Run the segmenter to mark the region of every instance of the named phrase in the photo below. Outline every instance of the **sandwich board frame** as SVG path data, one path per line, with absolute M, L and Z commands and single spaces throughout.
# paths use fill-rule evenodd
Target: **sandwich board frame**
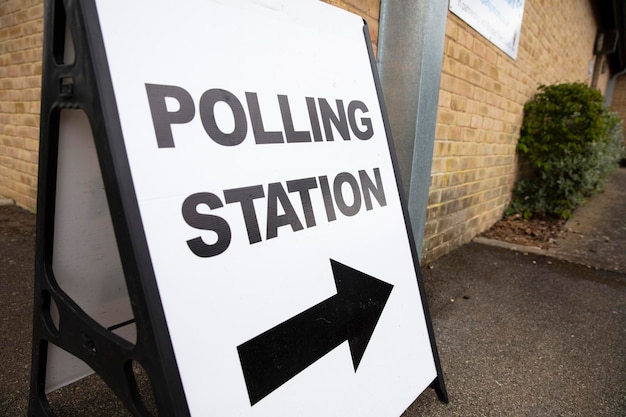
M 159 294 L 150 272 L 151 266 L 144 240 L 136 234 L 141 223 L 133 195 L 132 183 L 119 180 L 131 176 L 123 162 L 123 150 L 114 138 L 120 138 L 119 122 L 111 89 L 97 64 L 105 61 L 104 50 L 92 47 L 89 42 L 100 37 L 93 25 L 96 12 L 94 2 L 73 0 L 50 0 L 45 2 L 40 135 L 39 173 L 35 270 L 31 387 L 29 405 L 29 416 L 54 416 L 46 395 L 51 363 L 51 349 L 66 351 L 97 373 L 130 412 L 137 417 L 149 415 L 138 387 L 133 365 L 139 363 L 149 376 L 157 409 L 161 415 L 185 416 L 189 414 L 159 301 Z M 81 111 L 87 117 L 93 138 L 109 213 L 115 233 L 115 247 L 102 249 L 119 253 L 128 296 L 132 302 L 132 312 L 137 334 L 135 344 L 114 333 L 115 326 L 105 326 L 84 311 L 90 306 L 79 306 L 59 284 L 60 278 L 55 275 L 54 256 L 59 250 L 55 245 L 56 217 L 58 213 L 57 190 L 64 184 L 58 184 L 60 132 L 64 111 Z M 90 271 L 84 271 L 82 293 L 93 291 Z M 68 47 L 74 50 L 73 57 L 68 57 Z M 102 235 L 95 233 L 92 239 L 98 239 Z
M 155 274 L 154 249 L 146 236 L 148 220 L 138 199 L 136 164 L 129 156 L 119 105 L 120 92 L 115 90 L 104 39 L 98 7 L 107 2 L 92 0 L 48 0 L 45 4 L 44 44 L 34 306 L 32 374 L 29 414 L 38 417 L 54 416 L 46 392 L 83 377 L 85 368 L 98 374 L 134 416 L 151 416 L 138 385 L 135 366 L 139 365 L 147 374 L 159 415 L 183 416 L 198 415 L 198 406 L 189 404 L 189 381 L 186 388 L 183 380 L 190 371 L 181 372 L 171 331 L 179 332 L 175 320 L 168 320 L 162 297 L 168 297 Z M 447 402 L 447 395 L 406 208 L 399 182 L 397 166 L 367 25 L 362 22 L 362 45 L 376 96 L 393 174 L 395 188 L 386 190 L 389 198 L 398 200 L 406 236 L 399 240 L 406 242 L 417 290 L 412 294 L 416 299 L 431 356 L 427 362 L 435 370 L 430 384 L 441 400 Z M 305 363 L 288 375 L 278 375 L 268 384 L 249 382 L 260 374 L 272 373 L 272 367 L 262 368 L 256 360 L 260 350 L 255 344 L 269 331 L 236 346 L 249 396 L 247 407 L 252 407 L 311 364 Z M 338 291 L 350 279 L 369 280 L 384 293 L 381 300 L 369 302 L 383 310 L 393 286 L 332 259 L 331 264 Z M 386 199 L 375 192 L 383 188 L 375 171 L 358 176 L 379 204 Z M 359 342 L 349 341 L 355 373 L 371 336 L 371 332 Z M 336 176 L 335 199 L 341 198 L 342 185 L 352 186 L 354 179 L 342 174 Z M 276 228 L 289 225 L 295 231 L 294 220 L 275 213 Z M 328 304 L 335 305 L 335 296 L 306 311 L 319 315 L 318 305 L 327 315 Z M 325 344 L 312 362 L 347 339 Z M 368 314 L 357 318 L 375 327 L 381 315 L 379 310 L 372 319 Z M 70 215 L 88 205 L 98 206 L 98 213 Z M 336 207 L 344 214 L 357 204 L 344 201 Z M 113 264 L 112 272 L 102 275 L 97 271 L 103 264 Z M 353 135 L 366 134 L 365 126 L 351 126 Z M 104 261 L 90 253 L 99 250 L 110 254 Z M 92 298 L 85 295 L 99 290 L 106 294 Z M 94 217 L 105 217 L 99 227 L 93 223 Z M 80 362 L 77 373 L 65 371 Z M 365 112 L 360 101 L 351 108 Z M 81 134 L 88 137 L 90 144 L 81 144 Z M 73 255 L 66 245 L 85 254 Z M 94 180 L 79 182 L 83 176 L 94 176 Z M 93 286 L 118 286 L 117 291 Z M 273 6 L 281 2 L 250 2 Z M 321 14 L 333 15 L 329 5 Z M 71 232 L 76 225 L 83 227 L 82 232 Z M 103 242 L 106 248 L 94 246 L 94 241 Z M 88 160 L 89 166 L 81 165 L 78 160 Z M 281 204 L 288 204 L 283 198 L 276 197 Z M 65 169 L 66 165 L 74 166 L 75 171 Z M 70 154 L 78 147 L 79 154 Z M 67 240 L 75 240 L 73 247 Z M 77 275 L 69 279 L 63 275 Z M 300 196 L 306 195 L 301 187 Z

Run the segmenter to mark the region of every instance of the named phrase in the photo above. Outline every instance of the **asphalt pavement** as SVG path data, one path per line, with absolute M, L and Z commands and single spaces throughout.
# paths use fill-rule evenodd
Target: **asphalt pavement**
M 626 168 L 618 168 L 605 185 L 604 190 L 578 209 L 565 225 L 566 231 L 549 251 L 479 238 L 422 269 L 450 402 L 446 404 L 439 402 L 433 390 L 426 390 L 402 417 L 433 416 L 503 416 L 626 417 Z
M 577 211 L 567 225 L 568 230 L 555 248 L 548 251 L 477 239 L 430 264 L 421 266 L 450 403 L 440 403 L 433 389 L 428 389 L 404 412 L 403 417 L 432 416 L 581 416 L 626 417 L 626 168 L 620 168 L 611 178 L 605 189 Z M 0 212 L 0 416 L 26 416 L 29 386 L 34 246 L 34 214 L 12 206 L 3 206 Z M 73 416 L 106 417 L 129 416 L 97 377 L 93 376 L 51 394 L 50 399 L 59 417 Z

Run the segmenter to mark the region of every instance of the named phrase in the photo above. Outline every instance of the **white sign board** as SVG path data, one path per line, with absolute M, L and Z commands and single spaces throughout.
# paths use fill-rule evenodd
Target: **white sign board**
M 524 0 L 450 0 L 449 6 L 449 10 L 463 20 L 491 42 L 512 58 L 516 59 L 517 55 L 523 16 L 524 6 Z
M 97 0 L 96 5 L 138 204 L 172 344 L 191 415 L 196 416 L 399 416 L 437 376 L 418 285 L 415 265 L 361 17 L 317 1 L 188 0 L 175 2 L 160 0 Z

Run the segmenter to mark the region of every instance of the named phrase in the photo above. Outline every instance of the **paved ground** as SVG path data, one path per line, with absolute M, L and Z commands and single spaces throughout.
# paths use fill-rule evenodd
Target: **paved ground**
M 449 404 L 440 403 L 429 389 L 409 409 L 403 417 L 435 416 L 626 416 L 626 275 L 597 270 L 546 257 L 472 243 L 435 262 L 425 278 L 440 353 L 450 400 Z
M 493 246 L 494 242 L 470 243 L 422 269 L 450 400 L 449 405 L 439 402 L 433 390 L 425 391 L 402 417 L 433 416 L 564 416 L 626 417 L 626 269 L 626 227 L 624 222 L 626 211 L 626 170 L 619 169 L 605 191 L 576 213 L 570 223 L 572 231 L 555 253 Z M 34 215 L 12 206 L 0 206 L 0 388 L 0 416 L 26 416 L 29 378 L 34 244 Z M 59 417 L 109 417 L 128 416 L 96 377 L 90 377 L 50 396 Z
M 450 399 L 449 405 L 438 402 L 432 390 L 426 391 L 407 411 L 403 417 L 426 416 L 626 416 L 626 168 L 620 168 L 613 175 L 602 192 L 578 209 L 565 226 L 568 230 L 549 251 L 527 248 L 481 238 L 442 258 L 425 270 L 425 283 L 430 300 L 432 316 Z
M 603 269 L 616 271 L 626 275 L 626 168 L 620 168 L 613 175 L 611 179 L 605 186 L 603 192 L 592 197 L 588 203 L 576 210 L 575 216 L 566 223 L 567 233 L 560 238 L 556 247 L 551 250 L 556 255 L 571 261 Z

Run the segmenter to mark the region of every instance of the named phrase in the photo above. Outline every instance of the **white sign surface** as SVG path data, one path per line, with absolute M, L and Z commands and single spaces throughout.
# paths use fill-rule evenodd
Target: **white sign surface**
M 99 0 L 97 7 L 136 195 L 166 319 L 189 408 L 193 416 L 399 416 L 437 376 L 398 188 L 361 18 L 320 2 L 308 0 L 221 1 Z
M 500 49 L 512 58 L 516 60 L 517 55 L 523 16 L 524 6 L 524 0 L 450 0 L 449 6 L 449 10 L 454 13 Z

